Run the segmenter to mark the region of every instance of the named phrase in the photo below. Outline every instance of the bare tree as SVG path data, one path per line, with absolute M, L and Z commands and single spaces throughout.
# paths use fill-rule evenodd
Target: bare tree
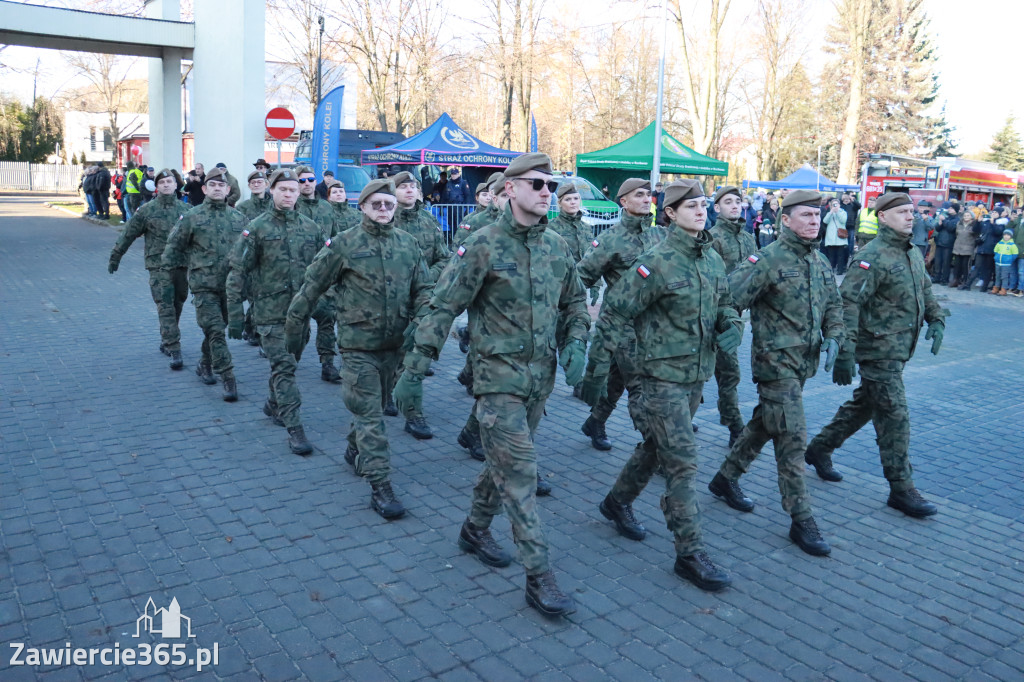
M 69 66 L 79 75 L 89 81 L 108 115 L 110 133 L 115 146 L 120 136 L 118 116 L 124 109 L 128 89 L 126 86 L 129 73 L 136 60 L 112 55 L 74 52 L 76 53 L 65 53 L 65 59 Z M 116 155 L 116 148 L 112 154 Z
M 878 0 L 843 0 L 837 6 L 836 23 L 829 29 L 828 40 L 838 47 L 842 57 L 842 62 L 848 70 L 849 88 L 842 132 L 837 181 L 841 183 L 849 183 L 854 180 L 857 164 L 857 145 L 866 76 L 866 67 L 871 57 L 870 52 L 873 42 L 873 16 Z
M 320 81 L 323 94 L 338 84 L 344 76 L 344 69 L 338 64 L 336 45 L 327 39 L 329 27 L 325 28 L 323 50 L 320 49 L 320 18 L 324 18 L 325 26 L 333 17 L 328 0 L 270 0 L 267 5 L 269 19 L 275 26 L 279 39 L 270 43 L 273 58 L 293 66 L 298 73 L 300 83 L 295 86 L 296 91 L 310 103 L 310 115 L 314 116 L 318 102 L 318 66 L 321 66 Z
M 719 126 L 722 121 L 720 100 L 723 96 L 720 63 L 721 53 L 720 34 L 732 0 L 710 0 L 710 19 L 699 23 L 707 26 L 707 36 L 699 36 L 687 31 L 686 25 L 688 21 L 683 15 L 681 0 L 676 0 L 675 20 L 680 32 L 683 58 L 682 71 L 685 93 L 689 109 L 694 149 L 701 154 L 708 154 L 716 146 L 722 131 Z

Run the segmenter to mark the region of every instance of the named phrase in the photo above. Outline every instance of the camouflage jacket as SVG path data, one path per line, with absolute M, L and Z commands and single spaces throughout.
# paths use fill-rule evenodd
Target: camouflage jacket
M 169 236 L 162 258 L 163 267 L 188 266 L 188 283 L 191 291 L 224 291 L 229 267 L 229 253 L 246 225 L 246 220 L 242 214 L 222 201 L 217 201 L 207 198 L 201 205 L 190 211 L 179 221 Z
M 304 283 L 288 309 L 290 319 L 308 319 L 319 297 L 334 284 L 336 292 L 337 343 L 341 351 L 363 351 L 394 350 L 402 345 L 404 332 L 412 319 L 425 311 L 431 293 L 432 283 L 416 240 L 406 232 L 394 228 L 394 222 L 380 225 L 364 215 L 360 225 L 341 232 L 330 240 L 306 270 Z
M 583 215 L 582 210 L 573 216 L 561 211 L 549 224 L 549 228 L 561 236 L 566 242 L 575 261 L 579 262 L 588 248 L 594 240 L 593 230 L 582 221 Z
M 237 179 L 231 174 L 227 172 L 226 176 L 229 187 L 229 192 L 225 199 L 226 203 L 233 208 L 241 197 L 240 187 Z
M 432 280 L 436 280 L 449 261 L 451 253 L 447 246 L 439 224 L 435 218 L 427 212 L 420 209 L 418 203 L 412 208 L 406 209 L 401 206 L 397 207 L 394 219 L 394 227 L 410 234 L 415 238 L 420 246 L 421 252 L 429 270 Z
M 592 240 L 591 245 L 577 266 L 578 273 L 585 287 L 592 287 L 603 276 L 609 288 L 615 284 L 623 273 L 635 260 L 643 252 L 650 249 L 664 238 L 664 230 L 659 226 L 650 226 L 650 215 L 634 216 L 624 213 L 619 223 Z
M 332 237 L 338 231 L 335 224 L 335 213 L 330 203 L 317 197 L 309 198 L 301 195 L 296 202 L 294 209 L 302 215 L 310 219 L 318 225 L 325 234 Z
M 248 276 L 254 301 L 253 320 L 258 325 L 281 324 L 285 322 L 290 302 L 302 285 L 305 271 L 328 238 L 321 227 L 295 211 L 272 208 L 257 217 L 242 233 L 242 237 L 232 249 L 230 257 L 230 271 L 227 278 L 227 295 L 229 319 L 238 320 L 243 318 L 243 286 Z
M 567 330 L 567 337 L 584 340 L 590 328 L 590 318 L 586 308 L 585 295 L 564 240 L 546 229 L 546 218 L 533 227 L 516 223 L 510 207 L 506 207 L 499 221 L 486 226 L 471 235 L 457 251 L 452 263 L 435 287 L 430 311 L 419 324 L 415 337 L 417 354 L 436 359 L 448 335 L 454 318 L 468 308 L 475 395 L 502 393 L 525 397 L 547 395 L 553 389 L 556 367 L 555 329 L 561 320 Z
M 120 260 L 137 238 L 144 235 L 145 269 L 156 270 L 163 268 L 161 260 L 168 237 L 175 225 L 186 212 L 187 206 L 173 195 L 158 195 L 138 209 L 127 224 L 115 244 L 112 251 Z
M 745 231 L 743 221 L 731 221 L 719 216 L 714 226 L 709 232 L 713 240 L 712 246 L 722 258 L 729 274 L 741 263 L 758 249 L 753 235 Z
M 351 207 L 347 201 L 334 203 L 328 202 L 331 206 L 334 212 L 334 233 L 336 234 L 360 225 L 362 221 L 362 212 Z
M 849 269 L 840 290 L 844 304 L 844 315 L 848 340 L 842 353 L 852 353 L 857 361 L 888 360 L 907 361 L 913 356 L 923 322 L 943 322 L 947 313 L 939 305 L 932 292 L 932 285 L 919 249 L 913 247 L 909 236 L 900 235 L 880 222 L 877 237 L 858 251 L 857 258 Z
M 453 240 L 455 247 L 465 242 L 466 238 L 479 229 L 500 219 L 501 213 L 493 203 L 484 209 L 475 211 L 464 218 L 453 236 Z
M 728 277 L 732 297 L 737 310 L 750 309 L 753 340 L 751 351 L 752 376 L 755 382 L 792 378 L 804 380 L 817 372 L 822 338 L 834 338 L 842 347 L 845 336 L 842 303 L 832 270 L 827 260 L 817 249 L 817 241 L 801 239 L 788 228 L 780 231 L 780 238 L 740 264 Z
M 714 372 L 716 356 L 715 335 L 740 321 L 732 305 L 725 266 L 722 259 L 713 248 L 711 235 L 701 230 L 696 239 L 677 227 L 668 227 L 665 239 L 641 255 L 630 269 L 626 270 L 616 286 L 607 294 L 598 319 L 595 339 L 590 351 L 590 360 L 606 367 L 631 323 L 637 336 L 637 360 L 639 374 L 681 384 L 707 381 Z
M 259 215 L 273 208 L 273 200 L 268 191 L 261 197 L 253 196 L 237 204 L 235 208 L 243 214 L 248 222 L 252 222 Z

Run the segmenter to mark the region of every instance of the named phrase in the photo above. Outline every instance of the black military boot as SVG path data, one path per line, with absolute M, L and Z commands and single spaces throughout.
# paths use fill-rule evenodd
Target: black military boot
M 535 495 L 538 497 L 545 497 L 550 495 L 552 491 L 552 487 L 544 478 L 538 469 L 537 479 L 537 483 L 535 491 Z
M 789 536 L 804 552 L 816 556 L 826 556 L 830 554 L 831 549 L 829 545 L 822 537 L 813 518 L 809 517 L 802 520 L 793 519 Z
M 424 372 L 424 376 L 430 377 L 436 375 L 432 366 L 429 366 Z
M 183 359 L 180 350 L 175 351 L 170 351 L 170 359 L 169 365 L 170 369 L 177 371 L 183 369 Z
M 603 451 L 609 451 L 612 447 L 610 441 L 607 437 L 605 429 L 605 423 L 597 420 L 591 416 L 585 422 L 581 428 L 582 433 L 591 438 L 592 446 L 596 449 Z
M 415 416 L 407 420 L 404 430 L 409 433 L 415 438 L 421 440 L 431 439 L 433 436 L 431 429 L 422 416 Z
M 728 506 L 743 512 L 752 512 L 755 506 L 752 500 L 744 496 L 742 491 L 736 481 L 729 481 L 719 471 L 708 485 L 709 491 L 719 498 L 726 502 Z
M 314 449 L 307 439 L 304 432 L 304 428 L 301 426 L 289 427 L 287 430 L 289 435 L 288 444 L 291 451 L 295 454 L 305 456 L 311 454 Z
M 321 379 L 326 382 L 335 383 L 341 383 L 341 376 L 331 360 L 323 361 L 322 365 Z
M 646 528 L 636 519 L 631 505 L 618 503 L 609 493 L 599 505 L 599 510 L 604 517 L 612 521 L 615 525 L 619 534 L 636 541 L 643 541 L 646 535 Z
M 170 356 L 170 352 L 168 348 L 166 347 L 164 343 L 160 343 L 159 350 L 162 354 Z
M 263 413 L 270 418 L 275 425 L 283 427 L 284 425 L 278 414 L 278 409 L 277 404 L 268 399 L 263 406 Z
M 891 491 L 887 501 L 887 505 L 911 517 L 920 518 L 928 517 L 937 514 L 937 507 L 932 503 L 924 499 L 916 488 L 911 488 L 904 491 Z
M 565 615 L 575 612 L 575 605 L 571 597 L 561 591 L 556 582 L 553 571 L 549 570 L 546 572 L 535 576 L 527 575 L 526 598 L 529 605 L 536 609 L 546 616 L 554 616 Z
M 470 347 L 471 339 L 468 326 L 466 326 L 461 328 L 457 331 L 459 339 L 459 349 L 463 354 L 467 354 Z
M 709 591 L 717 591 L 729 586 L 732 582 L 728 573 L 716 566 L 707 553 L 702 550 L 692 555 L 686 556 L 677 556 L 674 568 L 674 572 L 679 576 L 691 582 L 702 590 Z
M 217 381 L 213 374 L 211 365 L 201 361 L 196 367 L 196 374 L 205 385 L 215 385 Z
M 471 373 L 467 371 L 468 367 L 464 367 L 457 376 L 458 382 L 465 387 L 468 395 L 473 396 L 473 377 Z
M 489 566 L 498 567 L 506 567 L 512 562 L 512 556 L 502 548 L 496 541 L 488 528 L 479 528 L 475 526 L 467 519 L 461 529 L 458 541 L 458 545 L 463 551 L 475 554 L 481 562 Z
M 485 461 L 484 451 L 479 434 L 473 433 L 469 431 L 464 427 L 460 433 L 457 440 L 459 445 L 467 449 L 471 457 L 478 461 Z
M 398 410 L 393 398 L 393 396 L 389 395 L 383 407 L 383 414 L 386 416 L 393 417 L 398 416 Z
M 233 374 L 229 373 L 222 374 L 223 392 L 222 396 L 224 401 L 229 402 L 234 402 L 238 400 L 236 380 Z
M 814 468 L 817 474 L 821 479 L 832 482 L 837 482 L 842 481 L 843 477 L 839 472 L 834 469 L 830 455 L 814 450 L 809 446 L 805 452 L 805 462 Z
M 573 387 L 572 395 L 576 399 L 582 400 L 582 384 L 578 384 Z
M 390 481 L 383 481 L 381 482 L 372 484 L 371 508 L 381 516 L 388 520 L 400 518 L 405 514 L 405 508 L 397 498 L 392 489 Z

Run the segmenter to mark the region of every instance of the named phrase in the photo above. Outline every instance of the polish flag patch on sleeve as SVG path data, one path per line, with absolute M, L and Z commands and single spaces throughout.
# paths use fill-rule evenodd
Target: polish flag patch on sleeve
M 597 247 L 599 245 L 599 241 L 595 239 L 595 240 L 592 241 L 592 245 L 593 247 Z
M 749 256 L 747 260 L 752 263 L 756 263 L 761 259 L 755 254 L 753 254 Z
M 465 246 L 460 246 L 457 250 L 457 252 L 456 252 L 459 257 L 463 256 L 466 251 L 466 250 Z
M 325 242 L 325 247 L 330 247 L 332 243 L 332 241 L 329 237 Z
M 870 263 L 867 262 L 862 260 L 858 263 L 859 267 L 863 269 L 868 270 L 870 269 Z
M 470 230 L 471 228 L 471 226 L 467 224 L 461 224 L 459 227 L 462 229 L 466 230 Z
M 250 235 L 250 231 L 246 229 L 245 228 L 242 232 L 243 237 L 247 237 Z
M 651 272 L 645 265 L 641 264 L 637 269 L 637 271 L 642 278 L 646 279 L 651 273 Z

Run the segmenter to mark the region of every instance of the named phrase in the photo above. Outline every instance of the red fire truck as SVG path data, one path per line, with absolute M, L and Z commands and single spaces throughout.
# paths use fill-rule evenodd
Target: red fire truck
M 862 202 L 866 203 L 868 199 L 879 196 L 887 191 L 906 191 L 913 196 L 932 199 L 970 201 L 979 201 L 990 208 L 997 202 L 1012 206 L 1019 204 L 1018 197 L 1024 183 L 1024 174 L 998 168 L 995 164 L 943 156 L 933 160 L 924 160 L 905 156 L 882 154 L 872 154 L 862 168 L 861 181 Z

